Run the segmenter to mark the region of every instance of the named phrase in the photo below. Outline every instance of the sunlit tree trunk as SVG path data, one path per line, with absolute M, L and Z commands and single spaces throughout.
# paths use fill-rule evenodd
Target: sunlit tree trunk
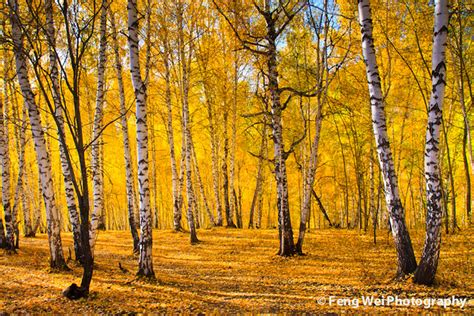
M 110 13 L 114 54 L 115 56 L 115 67 L 117 79 L 119 95 L 120 107 L 122 137 L 123 139 L 126 180 L 127 205 L 129 225 L 133 241 L 133 249 L 134 253 L 138 253 L 139 249 L 138 245 L 139 243 L 139 238 L 137 230 L 137 226 L 135 220 L 135 211 L 136 205 L 135 196 L 133 188 L 133 181 L 134 177 L 133 173 L 130 143 L 128 128 L 128 118 L 126 106 L 125 93 L 122 72 L 122 64 L 119 49 L 119 47 L 115 22 L 115 13 Z
M 182 123 L 184 142 L 184 162 L 186 181 L 187 213 L 187 219 L 190 232 L 190 237 L 191 243 L 199 242 L 196 232 L 195 221 L 193 212 L 193 208 L 195 204 L 195 199 L 192 182 L 191 141 L 190 116 L 189 111 L 189 98 L 190 80 L 189 76 L 192 50 L 191 43 L 189 47 L 188 55 L 186 57 L 184 37 L 184 4 L 179 0 L 177 6 L 178 41 L 179 60 L 181 68 L 182 100 L 182 109 L 183 125 Z
M 238 203 L 236 199 L 235 188 L 235 168 L 237 133 L 237 114 L 238 92 L 238 67 L 237 50 L 234 50 L 233 56 L 234 60 L 233 66 L 233 85 L 232 89 L 233 93 L 232 97 L 231 116 L 231 133 L 230 144 L 229 171 L 229 175 L 230 201 L 230 217 L 232 220 L 235 214 L 237 227 L 242 228 L 241 225 L 239 227 L 238 212 L 238 208 L 237 210 Z
M 462 15 L 461 13 L 462 1 L 458 0 L 457 3 L 459 12 L 457 14 L 458 31 L 457 38 L 455 38 L 455 42 L 456 52 L 451 51 L 454 60 L 458 57 L 459 67 L 459 72 L 457 80 L 459 92 L 459 100 L 462 110 L 464 127 L 463 130 L 463 162 L 466 180 L 466 193 L 465 204 L 467 221 L 470 226 L 471 222 L 471 210 L 472 206 L 471 204 L 472 200 L 471 193 L 471 172 L 469 167 L 471 166 L 471 170 L 474 170 L 474 163 L 472 151 L 472 147 L 470 135 L 471 135 L 471 125 L 468 110 L 466 106 L 464 89 L 465 85 L 465 72 L 464 49 L 465 49 L 463 37 L 464 36 Z M 456 222 L 453 222 L 453 230 L 456 230 Z M 471 87 L 468 79 L 467 84 L 471 92 Z M 452 33 L 456 36 L 456 32 Z M 471 159 L 468 158 L 468 153 Z
M 148 169 L 148 139 L 147 116 L 145 97 L 146 93 L 146 89 L 140 73 L 139 52 L 138 23 L 137 0 L 128 0 L 128 43 L 130 55 L 130 68 L 136 101 L 137 148 L 138 164 L 138 178 L 140 201 L 139 205 L 140 221 L 139 263 L 138 275 L 148 277 L 154 277 L 152 254 L 152 219 L 150 205 L 150 199 Z
M 257 169 L 257 173 L 255 189 L 251 204 L 250 211 L 248 228 L 254 228 L 254 214 L 258 206 L 258 201 L 262 192 L 263 177 L 264 159 L 264 153 L 265 155 L 267 133 L 266 129 L 267 125 L 264 117 L 262 132 L 262 137 L 259 152 L 258 162 Z M 260 228 L 259 220 L 257 220 L 256 228 Z M 259 216 L 259 214 L 257 214 L 257 219 Z M 261 211 L 260 215 L 261 218 Z
M 205 193 L 204 187 L 198 163 L 197 157 L 193 140 L 191 138 L 191 146 L 193 162 L 195 169 L 197 181 L 197 183 L 199 187 L 200 194 L 203 200 L 204 207 L 209 218 L 210 222 L 212 226 L 216 226 L 216 224 L 214 216 L 212 213 L 211 209 L 210 209 L 207 197 Z
M 14 251 L 15 247 L 14 240 L 14 229 L 11 203 L 10 168 L 9 145 L 8 125 L 6 121 L 5 123 L 6 103 L 4 108 L 3 100 L 0 100 L 0 152 L 2 187 L 2 200 L 5 222 L 6 233 L 4 236 L 3 227 L 3 223 L 2 223 L 0 239 L 1 246 L 10 251 Z M 6 63 L 6 58 L 3 62 Z M 4 100 L 7 100 L 6 95 Z M 5 95 L 6 91 L 4 91 Z
M 97 82 L 96 103 L 93 127 L 92 150 L 92 158 L 91 162 L 92 176 L 93 200 L 93 210 L 91 215 L 90 240 L 91 250 L 93 254 L 97 237 L 100 220 L 104 209 L 103 192 L 104 188 L 103 177 L 103 161 L 101 160 L 102 140 L 103 119 L 105 88 L 105 72 L 106 62 L 107 36 L 106 32 L 107 26 L 107 16 L 108 6 L 107 1 L 103 0 L 100 17 L 99 50 L 97 74 Z
M 171 87 L 170 56 L 167 32 L 165 32 L 164 44 L 164 52 L 163 61 L 165 69 L 165 100 L 167 107 L 167 130 L 172 176 L 172 185 L 173 207 L 173 220 L 174 230 L 178 231 L 182 230 L 181 223 L 181 219 L 182 215 L 181 210 L 180 199 L 181 193 L 178 191 L 179 183 L 176 159 L 173 124 L 173 116 L 171 94 Z
M 276 32 L 275 20 L 271 18 L 269 3 L 266 6 L 266 14 L 268 50 L 267 62 L 268 76 L 268 89 L 270 94 L 271 104 L 271 122 L 274 147 L 275 176 L 277 187 L 277 202 L 279 225 L 279 234 L 280 242 L 279 255 L 284 256 L 289 256 L 295 254 L 295 248 L 290 216 L 288 189 L 286 161 L 288 155 L 285 151 L 283 137 L 282 114 L 283 111 L 280 96 L 281 91 L 279 87 L 277 65 L 277 47 L 276 40 L 278 36 Z
M 15 191 L 14 204 L 13 208 L 17 209 L 21 202 L 23 214 L 23 229 L 25 237 L 35 237 L 31 220 L 31 210 L 28 204 L 28 200 L 25 191 L 25 181 L 27 176 L 26 163 L 26 139 L 25 135 L 27 128 L 27 116 L 26 107 L 22 105 L 22 119 L 18 112 L 19 105 L 12 102 L 12 106 L 14 107 L 15 119 L 20 124 L 16 124 L 15 133 L 17 139 L 18 167 L 19 170 L 17 182 L 17 186 Z M 16 220 L 17 224 L 20 220 Z
M 376 61 L 374 42 L 372 31 L 373 27 L 370 9 L 370 4 L 368 0 L 362 0 L 358 2 L 359 20 L 361 26 L 362 40 L 362 50 L 366 68 L 372 114 L 373 127 L 379 161 L 382 172 L 385 189 L 385 195 L 390 218 L 391 227 L 397 253 L 398 263 L 398 275 L 413 273 L 416 268 L 416 261 L 410 237 L 406 226 L 403 207 L 400 200 L 397 175 L 394 168 L 394 164 L 387 133 L 387 129 L 385 113 L 385 107 L 381 87 L 380 78 Z
M 58 122 L 58 134 L 62 134 L 65 135 L 63 111 L 63 107 L 61 101 L 59 74 L 57 62 L 56 35 L 54 23 L 53 4 L 52 0 L 45 0 L 44 2 L 46 18 L 46 32 L 48 40 L 48 45 L 50 68 L 50 74 L 52 85 L 53 100 L 55 108 L 55 115 Z M 68 212 L 73 232 L 74 247 L 76 260 L 81 260 L 82 254 L 82 250 L 80 232 L 80 225 L 73 185 L 71 178 L 71 172 L 68 165 L 65 152 L 66 148 L 62 141 L 59 142 L 61 164 L 65 190 Z
M 51 268 L 60 269 L 67 269 L 62 250 L 62 245 L 60 233 L 60 229 L 59 214 L 55 200 L 53 185 L 51 163 L 49 153 L 46 148 L 44 133 L 42 128 L 39 110 L 28 78 L 28 71 L 23 42 L 23 36 L 20 21 L 18 14 L 18 5 L 17 0 L 9 0 L 8 2 L 10 9 L 10 19 L 12 27 L 12 33 L 13 45 L 15 56 L 17 75 L 23 97 L 27 105 L 35 148 L 39 171 L 42 191 L 46 209 L 48 239 L 50 251 L 50 264 Z
M 425 172 L 427 203 L 426 234 L 424 247 L 420 264 L 415 273 L 415 283 L 431 285 L 434 280 L 438 264 L 441 241 L 441 225 L 442 209 L 441 202 L 442 192 L 439 165 L 439 152 L 440 132 L 442 121 L 442 114 L 444 95 L 446 83 L 446 57 L 445 55 L 448 31 L 448 22 L 449 16 L 447 0 L 437 0 L 435 6 L 432 58 L 432 90 L 429 104 L 428 115 L 428 124 L 426 134 L 425 157 Z
M 21 107 L 24 108 L 22 112 L 23 116 L 20 120 L 18 110 L 19 106 L 14 102 L 16 98 L 11 93 L 11 99 L 12 115 L 13 119 L 16 123 L 14 127 L 14 133 L 16 140 L 16 148 L 18 156 L 18 173 L 12 207 L 12 216 L 15 235 L 16 239 L 15 248 L 19 248 L 19 230 L 18 226 L 20 221 L 18 215 L 18 211 L 20 206 L 21 198 L 24 197 L 24 186 L 23 182 L 25 177 L 25 170 L 26 166 L 25 161 L 25 149 L 26 141 L 24 133 L 25 133 L 27 127 L 26 122 L 27 116 L 25 107 Z M 30 217 L 29 208 L 25 208 L 23 214 L 25 226 L 24 227 L 25 235 L 30 235 L 32 230 Z M 5 86 L 5 93 L 7 90 Z
M 228 126 L 228 113 L 227 104 L 224 104 L 225 110 L 224 108 L 223 123 L 224 127 L 223 128 L 224 150 L 222 162 L 223 185 L 224 199 L 225 211 L 226 223 L 227 227 L 236 227 L 233 221 L 231 207 L 230 202 L 229 181 L 228 166 L 227 162 L 229 154 L 229 149 Z
M 210 96 L 207 96 L 206 99 L 209 124 L 211 144 L 211 158 L 212 162 L 211 164 L 213 184 L 214 197 L 215 201 L 217 215 L 217 219 L 216 226 L 223 226 L 222 208 L 222 204 L 220 195 L 219 184 L 219 171 L 218 148 L 218 144 L 216 131 L 215 124 L 214 112 L 212 106 L 213 104 L 210 99 Z

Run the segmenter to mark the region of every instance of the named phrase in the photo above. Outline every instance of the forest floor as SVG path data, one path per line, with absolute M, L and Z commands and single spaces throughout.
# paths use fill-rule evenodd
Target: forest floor
M 17 255 L 0 254 L 0 311 L 10 313 L 31 312 L 78 313 L 125 313 L 144 312 L 205 313 L 209 314 L 253 312 L 276 313 L 329 312 L 375 312 L 379 313 L 410 312 L 455 312 L 474 313 L 474 275 L 473 254 L 474 230 L 464 230 L 457 234 L 444 236 L 436 286 L 428 287 L 415 285 L 410 278 L 397 282 L 393 280 L 396 268 L 396 260 L 393 244 L 386 232 L 381 233 L 375 246 L 369 233 L 334 229 L 316 230 L 307 235 L 305 250 L 308 255 L 289 258 L 275 256 L 278 246 L 278 232 L 274 230 L 246 230 L 215 228 L 198 232 L 201 243 L 191 246 L 187 234 L 169 231 L 154 231 L 154 266 L 156 281 L 136 280 L 137 258 L 131 254 L 131 238 L 128 232 L 109 231 L 100 232 L 96 248 L 96 265 L 89 298 L 71 302 L 60 293 L 73 282 L 80 283 L 82 268 L 73 262 L 69 262 L 72 272 L 52 273 L 48 268 L 47 236 L 43 235 L 33 238 L 23 238 Z M 468 299 L 467 307 L 459 307 L 397 306 L 363 306 L 362 297 L 383 297 L 396 296 L 410 299 L 445 298 L 453 296 Z M 422 231 L 411 231 L 418 259 L 422 248 L 424 235 Z M 62 234 L 66 257 L 71 243 L 70 234 Z M 339 306 L 333 298 L 351 298 L 344 303 L 351 306 Z M 128 271 L 124 273 L 119 267 L 119 263 Z

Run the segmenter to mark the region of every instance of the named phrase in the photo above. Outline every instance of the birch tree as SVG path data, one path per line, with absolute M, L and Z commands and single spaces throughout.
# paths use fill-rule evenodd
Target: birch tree
M 48 48 L 50 68 L 50 76 L 52 84 L 52 96 L 54 104 L 54 114 L 58 123 L 58 135 L 65 135 L 63 108 L 61 97 L 59 77 L 59 71 L 57 62 L 56 39 L 56 33 L 54 21 L 53 6 L 52 0 L 45 0 L 44 4 L 46 20 L 46 35 L 48 42 Z M 61 165 L 64 182 L 66 200 L 70 221 L 72 226 L 75 254 L 76 260 L 82 261 L 82 251 L 79 216 L 77 209 L 77 203 L 74 194 L 74 189 L 71 177 L 71 171 L 68 164 L 65 151 L 67 150 L 64 143 L 60 141 L 59 144 Z
M 133 173 L 129 134 L 128 127 L 128 111 L 126 107 L 125 93 L 122 72 L 122 63 L 119 50 L 119 46 L 115 21 L 115 14 L 110 11 L 111 23 L 111 30 L 113 43 L 113 47 L 115 59 L 115 68 L 118 86 L 121 120 L 120 120 L 122 135 L 124 150 L 126 182 L 127 206 L 129 225 L 133 241 L 133 249 L 134 253 L 138 253 L 139 249 L 139 238 L 136 226 L 135 217 L 135 211 L 136 201 L 133 186 L 133 181 L 134 177 Z
M 213 0 L 219 12 L 226 20 L 242 46 L 260 59 L 261 58 L 265 68 L 262 72 L 265 77 L 265 89 L 270 105 L 270 111 L 261 114 L 268 116 L 271 120 L 274 158 L 274 171 L 277 189 L 277 201 L 280 248 L 278 254 L 282 256 L 290 256 L 295 254 L 295 250 L 289 205 L 288 184 L 286 161 L 297 145 L 304 139 L 305 135 L 293 141 L 287 150 L 285 145 L 282 113 L 295 95 L 306 95 L 290 87 L 280 87 L 278 67 L 279 63 L 277 42 L 281 39 L 282 35 L 295 16 L 304 8 L 306 1 L 279 1 L 265 0 L 262 6 L 253 1 L 253 6 L 264 24 L 264 31 L 257 33 L 240 32 L 236 24 L 227 16 L 227 12 L 232 12 L 232 8 L 220 2 Z M 282 101 L 282 92 L 288 92 L 288 96 Z M 245 20 L 239 21 L 239 25 L 245 25 Z
M 420 263 L 415 273 L 415 282 L 421 284 L 431 285 L 434 280 L 438 264 L 441 241 L 442 197 L 442 187 L 439 166 L 439 153 L 440 133 L 443 117 L 443 105 L 446 83 L 446 52 L 449 14 L 447 0 L 435 0 L 434 23 L 432 57 L 432 71 L 431 75 L 432 83 L 432 87 L 428 111 L 428 120 L 426 134 L 424 169 L 425 174 L 427 206 L 426 231 L 425 242 Z
M 26 53 L 24 49 L 22 25 L 19 15 L 19 8 L 17 0 L 8 0 L 9 11 L 9 16 L 12 28 L 12 35 L 17 74 L 18 81 L 20 85 L 22 95 L 27 105 L 31 128 L 33 136 L 35 150 L 40 176 L 41 187 L 46 210 L 48 238 L 50 253 L 50 267 L 56 269 L 68 269 L 62 251 L 62 243 L 60 233 L 59 213 L 57 207 L 54 194 L 51 163 L 49 153 L 47 150 L 38 107 L 28 77 L 28 66 L 26 58 Z
M 96 99 L 96 104 L 93 127 L 92 146 L 91 150 L 92 158 L 91 162 L 92 174 L 93 201 L 94 205 L 91 220 L 90 244 L 92 253 L 94 252 L 95 243 L 97 238 L 97 232 L 102 214 L 104 210 L 103 192 L 104 188 L 103 177 L 103 162 L 101 158 L 102 145 L 101 142 L 101 135 L 103 128 L 103 119 L 105 88 L 105 70 L 107 58 L 106 59 L 107 37 L 106 31 L 107 29 L 107 15 L 108 7 L 107 0 L 103 0 L 101 8 L 99 36 L 99 48 Z
M 259 200 L 262 193 L 264 166 L 264 155 L 266 150 L 267 144 L 267 123 L 264 116 L 263 126 L 261 133 L 261 140 L 259 152 L 258 156 L 257 172 L 255 188 L 254 193 L 251 204 L 249 218 L 248 228 L 254 228 L 254 224 L 255 210 L 257 209 L 257 213 L 256 229 L 260 228 L 261 216 L 261 210 L 259 210 Z
M 187 209 L 187 219 L 190 232 L 190 239 L 192 244 L 199 242 L 196 232 L 195 219 L 193 213 L 193 206 L 196 204 L 192 181 L 192 161 L 191 130 L 190 126 L 191 120 L 189 110 L 189 96 L 190 82 L 191 60 L 193 52 L 192 38 L 186 48 L 185 46 L 184 29 L 185 26 L 184 21 L 184 6 L 181 0 L 178 0 L 176 9 L 178 33 L 178 50 L 181 74 L 181 87 L 182 115 L 183 125 L 182 123 L 184 141 L 183 145 L 184 155 L 184 162 L 186 181 Z M 191 25 L 191 33 L 192 33 L 195 25 Z
M 15 251 L 13 218 L 12 213 L 11 201 L 10 170 L 9 141 L 7 127 L 5 120 L 5 114 L 3 100 L 0 100 L 0 152 L 2 187 L 2 200 L 5 222 L 5 238 L 2 242 L 4 247 L 9 251 Z M 3 222 L 1 226 L 3 231 Z
M 381 87 L 381 82 L 376 60 L 371 13 L 369 0 L 362 0 L 358 2 L 359 22 L 361 27 L 362 41 L 362 52 L 366 68 L 370 99 L 372 117 L 372 121 L 377 152 L 384 183 L 386 203 L 390 217 L 391 230 L 397 252 L 398 266 L 398 275 L 408 274 L 414 272 L 417 265 L 410 237 L 406 226 L 403 206 L 399 195 L 398 180 L 388 137 L 384 102 Z
M 172 178 L 173 213 L 173 225 L 175 231 L 182 231 L 181 222 L 181 193 L 179 190 L 179 179 L 177 167 L 173 123 L 173 111 L 171 93 L 171 64 L 172 66 L 169 40 L 170 42 L 168 27 L 168 22 L 166 17 L 163 17 L 162 21 L 163 29 L 163 37 L 162 41 L 163 49 L 163 62 L 164 68 L 165 90 L 165 101 L 167 108 L 167 113 L 166 128 L 168 140 Z M 165 9 L 169 9 L 169 7 L 164 4 Z
M 129 50 L 130 68 L 135 96 L 136 110 L 138 173 L 138 184 L 140 200 L 139 203 L 140 227 L 139 256 L 139 260 L 138 275 L 150 278 L 154 278 L 152 254 L 152 220 L 150 204 L 149 179 L 148 176 L 148 132 L 147 123 L 146 98 L 146 87 L 142 79 L 140 71 L 139 52 L 138 25 L 138 9 L 136 0 L 128 0 L 127 10 L 128 12 L 128 44 Z

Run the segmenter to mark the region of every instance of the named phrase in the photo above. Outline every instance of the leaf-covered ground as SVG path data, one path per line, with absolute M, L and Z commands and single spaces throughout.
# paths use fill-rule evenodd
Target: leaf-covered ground
M 60 293 L 73 282 L 80 283 L 81 267 L 70 261 L 72 272 L 51 273 L 48 268 L 47 236 L 43 236 L 21 240 L 21 248 L 16 255 L 0 254 L 0 312 L 107 313 L 154 312 L 216 313 L 263 312 L 267 313 L 288 312 L 354 312 L 358 311 L 375 312 L 457 312 L 474 313 L 473 230 L 465 230 L 455 235 L 444 236 L 436 286 L 432 287 L 417 286 L 409 279 L 399 282 L 392 281 L 396 269 L 393 245 L 385 231 L 378 239 L 377 246 L 373 244 L 371 234 L 361 234 L 357 231 L 335 230 L 314 230 L 308 235 L 305 247 L 306 256 L 283 258 L 275 256 L 278 245 L 277 230 L 243 230 L 219 228 L 199 231 L 200 244 L 191 246 L 187 234 L 168 231 L 154 231 L 154 265 L 157 281 L 150 282 L 135 279 L 136 259 L 131 253 L 131 239 L 128 232 L 100 232 L 96 252 L 96 265 L 89 298 L 70 302 Z M 456 296 L 471 299 L 466 308 L 445 308 L 437 306 L 427 309 L 423 307 L 366 307 L 336 306 L 334 302 L 329 304 L 330 297 L 360 299 L 363 295 L 382 297 L 397 295 L 401 298 L 434 298 Z M 417 258 L 422 250 L 423 232 L 412 232 Z M 70 234 L 63 234 L 63 240 L 66 257 L 71 244 Z M 129 272 L 124 272 L 118 267 L 120 263 Z

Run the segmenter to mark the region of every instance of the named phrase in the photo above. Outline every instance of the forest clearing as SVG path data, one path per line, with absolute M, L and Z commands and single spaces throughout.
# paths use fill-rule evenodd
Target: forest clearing
M 0 312 L 133 313 L 137 312 L 218 313 L 257 312 L 272 313 L 351 310 L 384 311 L 471 312 L 473 295 L 472 183 L 474 174 L 473 127 L 474 3 L 466 0 L 360 0 L 356 1 L 328 0 L 7 0 L 0 3 L 0 167 L 1 171 L 0 258 Z
M 136 259 L 131 252 L 132 243 L 126 232 L 113 231 L 101 233 L 97 246 L 94 277 L 89 298 L 73 302 L 58 294 L 82 274 L 79 265 L 71 265 L 73 272 L 50 273 L 46 260 L 48 255 L 46 236 L 23 239 L 19 255 L 11 256 L 3 254 L 0 258 L 0 310 L 10 313 L 30 312 L 125 313 L 146 312 L 201 313 L 212 314 L 252 312 L 262 313 L 307 312 L 394 312 L 394 306 L 365 307 L 329 306 L 328 301 L 320 305 L 317 300 L 331 296 L 356 298 L 365 295 L 383 296 L 398 295 L 403 298 L 450 297 L 470 298 L 470 302 L 462 309 L 458 307 L 445 308 L 437 306 L 427 309 L 415 306 L 397 307 L 398 312 L 447 312 L 473 314 L 474 308 L 474 291 L 473 250 L 474 235 L 471 229 L 445 238 L 436 285 L 432 288 L 415 284 L 410 280 L 393 282 L 394 275 L 386 272 L 395 270 L 395 255 L 392 242 L 386 232 L 380 236 L 375 246 L 369 234 L 333 229 L 315 230 L 308 234 L 307 255 L 291 258 L 282 258 L 275 255 L 277 230 L 244 230 L 219 228 L 198 231 L 203 242 L 194 246 L 190 245 L 186 234 L 167 230 L 154 230 L 154 261 L 156 280 L 150 281 L 136 279 L 135 274 Z M 417 255 L 423 244 L 423 233 L 415 230 L 412 235 Z M 71 238 L 65 235 L 63 247 L 72 248 Z

